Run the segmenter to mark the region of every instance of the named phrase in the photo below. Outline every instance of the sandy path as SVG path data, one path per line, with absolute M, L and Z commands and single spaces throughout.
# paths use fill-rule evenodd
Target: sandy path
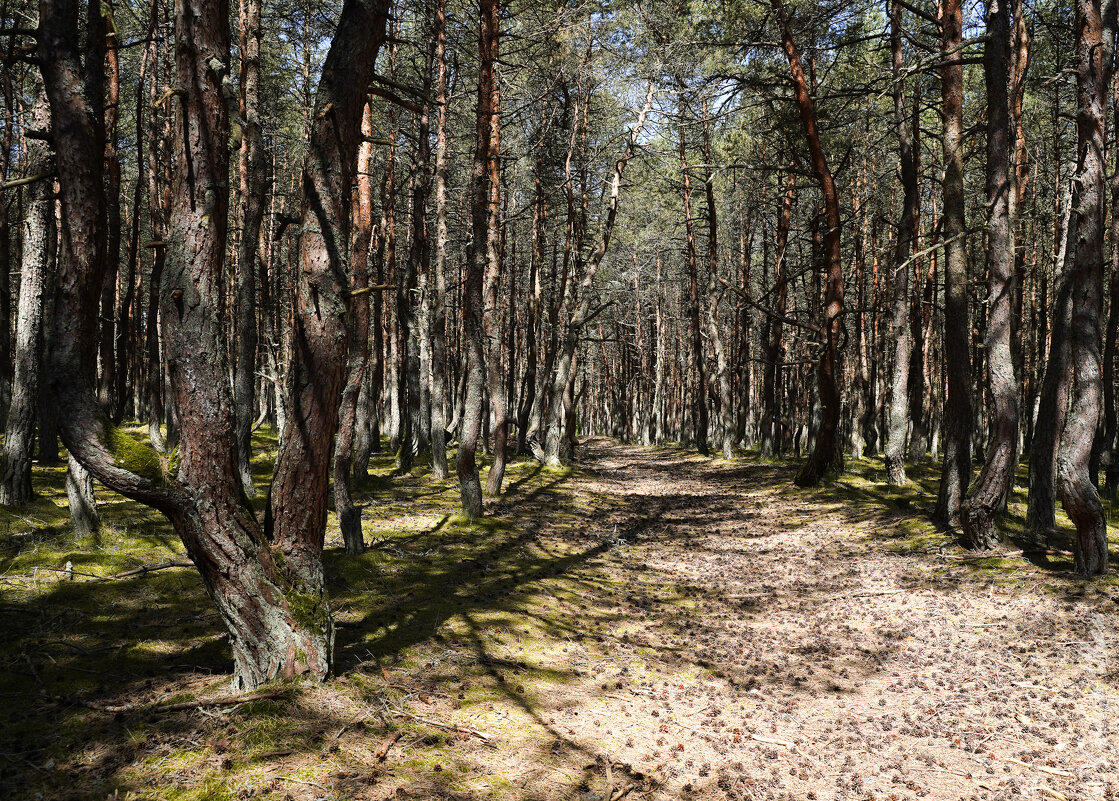
M 582 451 L 580 488 L 598 500 L 582 525 L 588 541 L 614 541 L 584 567 L 591 579 L 586 601 L 588 677 L 538 718 L 557 740 L 553 754 L 567 748 L 599 756 L 598 768 L 582 787 L 586 799 L 602 798 L 607 774 L 615 793 L 630 785 L 650 798 L 996 798 L 1027 797 L 1110 798 L 1119 795 L 1117 601 L 1070 576 L 1047 573 L 1029 565 L 992 574 L 934 555 L 891 555 L 886 548 L 900 518 L 790 487 L 790 468 L 703 460 L 675 451 L 649 451 L 595 439 Z M 545 776 L 532 770 L 536 795 L 550 797 Z

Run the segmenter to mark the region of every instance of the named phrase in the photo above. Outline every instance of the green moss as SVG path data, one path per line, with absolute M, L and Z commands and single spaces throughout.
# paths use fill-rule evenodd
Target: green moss
M 113 457 L 115 466 L 123 468 L 157 485 L 163 484 L 164 479 L 164 469 L 160 456 L 153 448 L 144 445 L 128 434 L 106 420 L 102 420 L 102 426 L 99 441 Z

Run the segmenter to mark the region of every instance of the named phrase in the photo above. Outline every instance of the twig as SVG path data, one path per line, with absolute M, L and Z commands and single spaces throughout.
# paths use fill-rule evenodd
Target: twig
M 1047 767 L 1049 766 L 1039 766 L 1031 765 L 1023 761 L 1012 758 L 1007 758 L 1003 761 L 1023 767 L 1035 770 L 1051 775 L 1063 777 L 1072 777 L 1075 775 L 1068 771 Z
M 476 736 L 487 743 L 492 740 L 491 736 L 475 729 L 451 724 L 446 724 L 421 717 L 409 712 L 402 710 L 391 709 L 390 712 L 407 717 L 418 722 L 444 730 Z
M 280 780 L 311 786 L 322 790 L 325 792 L 332 792 L 331 789 L 321 784 L 315 782 L 282 775 L 277 775 L 273 778 Z
M 104 577 L 95 577 L 95 579 L 103 581 L 116 580 L 138 575 L 143 575 L 160 570 L 177 567 L 195 567 L 194 561 L 188 560 L 174 560 L 167 562 L 143 566 L 130 570 Z
M 1016 551 L 998 552 L 991 552 L 982 554 L 966 555 L 942 555 L 942 558 L 953 561 L 978 561 L 987 559 L 1002 558 L 1010 558 L 1024 555 L 1022 550 L 1014 550 Z
M 1037 789 L 1060 801 L 1069 801 L 1068 797 L 1065 795 L 1049 788 L 1043 785 L 1039 785 Z
M 844 593 L 828 596 L 826 600 L 838 600 L 846 598 L 863 597 L 872 597 L 885 596 L 904 593 L 912 591 L 910 588 L 897 588 L 899 589 L 881 590 L 873 590 L 851 593 Z
M 377 762 L 383 762 L 386 758 L 393 745 L 402 738 L 403 732 L 398 730 L 394 732 L 387 738 L 383 742 L 374 755 Z
M 750 734 L 751 739 L 759 742 L 782 746 L 792 750 L 794 747 L 793 743 L 783 740 L 774 738 L 770 738 L 754 734 Z

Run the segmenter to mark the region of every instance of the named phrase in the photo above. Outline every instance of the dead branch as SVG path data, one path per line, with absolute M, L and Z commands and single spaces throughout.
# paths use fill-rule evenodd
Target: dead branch
M 444 730 L 475 736 L 488 743 L 492 740 L 491 736 L 482 732 L 472 728 L 443 723 L 424 718 L 403 710 L 390 709 L 391 713 L 407 717 L 420 723 Z

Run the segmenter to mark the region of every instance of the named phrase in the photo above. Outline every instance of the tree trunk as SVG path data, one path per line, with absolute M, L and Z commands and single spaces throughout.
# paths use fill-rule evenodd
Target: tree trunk
M 788 240 L 795 190 L 795 174 L 791 168 L 787 174 L 785 191 L 777 218 L 773 274 L 773 281 L 770 290 L 773 314 L 767 315 L 763 337 L 765 343 L 763 385 L 763 413 L 761 437 L 761 446 L 763 454 L 770 457 L 780 454 L 783 440 L 779 408 L 779 390 L 780 366 L 784 359 L 782 341 L 784 316 L 786 312 L 788 292 L 787 263 Z
M 491 160 L 494 146 L 491 142 L 495 126 L 492 118 L 497 114 L 497 87 L 495 79 L 500 14 L 498 0 L 479 0 L 479 61 L 476 121 L 476 142 L 470 188 L 472 236 L 463 288 L 463 335 L 467 360 L 466 375 L 466 391 L 456 468 L 459 479 L 463 511 L 471 519 L 482 516 L 482 496 L 476 461 L 476 449 L 482 426 L 483 400 L 486 379 L 483 351 L 483 286 L 492 238 L 490 228 L 493 218 L 491 211 Z
M 911 334 L 909 290 L 910 260 L 916 240 L 920 202 L 916 158 L 905 98 L 902 41 L 902 7 L 899 0 L 892 0 L 890 12 L 894 114 L 899 146 L 899 164 L 903 194 L 903 210 L 898 229 L 893 262 L 893 276 L 892 329 L 894 342 L 885 454 L 887 481 L 892 487 L 906 484 L 905 463 L 909 416 L 909 372 L 913 344 Z
M 39 410 L 39 379 L 43 348 L 43 327 L 47 289 L 51 285 L 50 272 L 55 240 L 55 203 L 49 181 L 39 180 L 27 187 L 26 205 L 22 217 L 22 261 L 20 265 L 19 302 L 16 313 L 15 369 L 12 374 L 11 398 L 0 466 L 0 505 L 14 507 L 26 505 L 31 499 L 31 457 L 35 450 L 35 426 Z M 29 139 L 26 146 L 27 172 L 34 176 L 49 170 L 50 151 L 45 140 Z M 30 124 L 38 131 L 49 130 L 49 112 L 43 86 L 38 85 L 31 107 Z
M 71 455 L 68 460 L 68 467 L 66 479 L 66 490 L 73 534 L 80 538 L 95 535 L 99 532 L 100 522 L 95 499 L 92 475 Z
M 107 101 L 104 107 L 103 119 L 107 226 L 107 268 L 102 287 L 99 350 L 100 369 L 98 390 L 100 404 L 116 418 L 114 390 L 116 385 L 116 373 L 114 340 L 115 336 L 118 274 L 121 238 L 121 211 L 120 207 L 121 173 L 117 136 L 117 123 L 119 116 L 119 64 L 117 51 L 119 40 L 111 16 L 104 16 L 111 6 L 105 3 L 98 13 L 90 15 L 90 39 L 95 35 L 101 40 L 97 47 L 106 65 L 98 84 L 105 89 L 104 79 L 107 75 Z M 96 55 L 91 51 L 91 59 Z
M 105 230 L 100 137 L 90 121 L 99 119 L 100 97 L 76 85 L 82 71 L 75 0 L 42 0 L 39 46 L 52 113 L 63 214 L 63 240 L 71 244 L 61 274 L 49 339 L 50 389 L 59 408 L 64 442 L 71 453 L 106 486 L 167 513 L 197 567 L 229 631 L 235 666 L 234 687 L 254 687 L 273 678 L 308 672 L 321 677 L 329 671 L 332 630 L 322 589 L 321 551 L 325 520 L 326 467 L 338 398 L 323 412 L 304 379 L 296 411 L 300 419 L 281 450 L 268 529 L 262 529 L 244 498 L 237 470 L 221 296 L 228 209 L 228 109 L 222 89 L 229 57 L 228 16 L 223 4 L 186 0 L 176 2 L 177 53 L 174 104 L 174 187 L 167 267 L 159 292 L 175 400 L 183 411 L 181 460 L 176 474 L 155 453 L 116 429 L 97 413 L 94 388 L 98 297 L 105 270 Z M 315 177 L 332 173 L 348 187 L 342 166 L 353 163 L 361 104 L 373 60 L 383 37 L 386 6 L 346 2 L 324 69 L 320 103 L 331 103 L 335 113 L 317 116 L 311 151 L 329 162 L 333 143 L 341 143 L 330 173 L 312 158 L 305 187 L 319 208 L 347 194 Z M 303 242 L 304 266 L 335 273 L 322 240 Z M 320 283 L 319 308 L 337 310 L 330 297 Z M 309 343 L 305 325 L 300 341 L 305 355 L 320 355 Z M 315 374 L 329 384 L 324 364 Z M 325 229 L 337 215 L 317 220 Z M 331 339 L 335 347 L 345 344 L 344 336 Z M 308 449 L 323 458 L 304 458 Z M 342 316 L 329 314 L 331 325 Z
M 963 505 L 960 517 L 965 536 L 973 549 L 989 549 L 999 544 L 993 516 L 1005 508 L 1017 463 L 1018 427 L 1018 384 L 1012 350 L 1012 304 L 1015 292 L 1013 225 L 1011 214 L 1010 162 L 1012 151 L 1012 133 L 1009 109 L 1010 23 L 1006 0 L 989 0 L 984 63 L 987 94 L 988 119 L 986 188 L 988 211 L 987 232 L 988 316 L 985 346 L 988 380 L 989 429 L 985 463 L 978 479 Z
M 436 0 L 434 12 L 436 131 L 436 145 L 433 193 L 435 208 L 435 244 L 433 266 L 433 292 L 431 322 L 432 361 L 431 418 L 432 475 L 438 479 L 445 479 L 448 475 L 446 448 L 447 409 L 446 350 L 446 262 L 448 231 L 446 209 L 448 65 L 446 51 L 446 0 Z
M 256 279 L 260 232 L 264 212 L 266 189 L 266 158 L 259 114 L 260 49 L 261 39 L 261 0 L 240 0 L 238 13 L 240 32 L 239 110 L 243 129 L 238 164 L 241 207 L 241 235 L 237 256 L 236 289 L 236 359 L 234 367 L 234 403 L 238 473 L 247 497 L 255 496 L 251 467 L 251 436 L 255 410 L 257 347 Z
M 371 105 L 367 100 L 364 106 L 362 125 L 363 140 L 358 149 L 356 182 L 357 186 L 351 268 L 353 292 L 352 297 L 353 331 L 339 413 L 338 433 L 335 445 L 333 472 L 334 503 L 346 552 L 353 556 L 365 551 L 361 521 L 361 510 L 353 503 L 351 480 L 359 403 L 365 381 L 369 351 L 369 251 L 372 234 L 372 182 L 371 177 L 372 145 L 368 140 L 373 134 Z
M 500 94 L 498 81 L 494 77 L 490 115 L 490 130 L 487 166 L 488 174 L 488 218 L 485 247 L 486 263 L 483 322 L 486 347 L 487 387 L 491 412 L 490 423 L 493 435 L 493 457 L 485 491 L 490 496 L 500 495 L 506 466 L 508 439 L 508 408 L 504 395 L 504 378 L 502 370 L 502 345 L 500 291 L 504 266 L 502 257 L 504 248 L 499 245 L 499 240 L 504 241 L 503 216 L 501 212 L 500 131 Z M 492 45 L 492 54 L 495 61 L 499 58 L 499 42 L 496 32 Z
M 945 168 L 943 184 L 944 290 L 944 362 L 947 379 L 947 396 L 944 408 L 944 458 L 937 502 L 933 515 L 935 522 L 947 526 L 957 526 L 961 503 L 969 485 L 972 466 L 972 428 L 973 416 L 971 382 L 970 335 L 971 330 L 968 302 L 967 270 L 962 128 L 963 88 L 963 67 L 959 53 L 962 39 L 962 0 L 944 0 L 942 7 L 942 57 L 946 62 L 941 68 L 942 106 L 943 121 L 942 145 Z
M 1068 363 L 1061 380 L 1069 401 L 1060 422 L 1057 442 L 1056 487 L 1065 510 L 1077 528 L 1074 543 L 1076 570 L 1082 575 L 1098 575 L 1108 572 L 1107 527 L 1103 509 L 1089 468 L 1101 410 L 1101 362 L 1099 329 L 1102 300 L 1103 246 L 1105 227 L 1105 167 L 1104 163 L 1107 95 L 1110 86 L 1116 19 L 1116 0 L 1076 0 L 1077 67 L 1077 111 L 1078 156 L 1077 175 L 1073 191 L 1075 242 L 1073 267 L 1067 274 L 1071 312 L 1068 334 Z
M 828 473 L 842 468 L 842 455 L 837 436 L 841 414 L 839 341 L 842 329 L 843 299 L 843 284 L 841 258 L 841 225 L 837 190 L 819 138 L 815 106 L 786 14 L 782 0 L 771 0 L 781 29 L 783 45 L 788 58 L 801 122 L 808 143 L 813 172 L 824 200 L 823 224 L 827 226 L 823 234 L 822 251 L 826 279 L 822 333 L 823 345 L 817 372 L 819 394 L 822 407 L 820 423 L 812 452 L 797 474 L 795 481 L 799 486 L 815 486 Z
M 681 106 L 679 125 L 679 154 L 682 178 L 682 193 L 687 253 L 689 359 L 692 368 L 690 378 L 693 433 L 696 448 L 703 455 L 709 455 L 708 438 L 708 415 L 706 395 L 706 381 L 701 322 L 701 314 L 698 284 L 698 260 L 691 205 L 691 185 L 687 156 L 683 110 Z M 681 98 L 684 91 L 681 87 Z
M 571 423 L 574 408 L 571 402 L 578 337 L 590 314 L 591 290 L 597 270 L 608 248 L 620 203 L 621 183 L 625 169 L 632 155 L 652 105 L 655 89 L 654 83 L 649 82 L 644 105 L 640 111 L 636 122 L 627 139 L 625 150 L 616 163 L 612 179 L 606 218 L 597 244 L 584 270 L 584 274 L 575 295 L 571 298 L 573 311 L 565 326 L 561 349 L 556 365 L 555 375 L 547 408 L 548 423 L 546 429 L 545 464 L 558 467 L 562 462 L 565 441 L 570 446 L 574 427 Z
M 707 316 L 707 332 L 715 353 L 716 379 L 719 396 L 721 439 L 721 451 L 724 459 L 730 459 L 734 457 L 735 427 L 733 422 L 731 382 L 723 340 L 718 325 L 719 294 L 715 291 L 718 281 L 718 262 L 717 212 L 712 166 L 714 158 L 711 141 L 707 102 L 703 100 L 701 105 L 703 128 L 703 154 L 705 165 L 705 190 L 707 210 L 708 236 L 707 266 L 708 270 L 708 290 L 709 304 Z
M 50 181 L 40 180 L 29 185 L 26 190 L 26 202 L 22 220 L 22 256 L 14 354 L 12 394 L 6 425 L 0 468 L 0 504 L 11 507 L 23 506 L 32 499 L 31 468 L 39 403 L 45 300 L 51 281 L 51 257 L 55 240 L 55 205 Z M 26 146 L 26 169 L 29 174 L 48 172 L 51 156 L 47 143 L 40 139 L 28 139 Z M 49 130 L 49 108 L 41 84 L 33 95 L 30 123 L 36 130 Z

